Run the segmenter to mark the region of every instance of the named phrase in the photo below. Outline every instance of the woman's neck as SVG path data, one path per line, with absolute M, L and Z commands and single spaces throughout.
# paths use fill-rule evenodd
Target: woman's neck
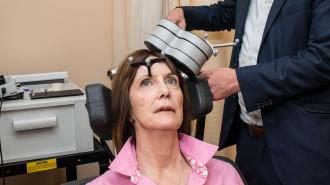
M 178 135 L 177 132 L 172 132 L 156 131 L 154 132 L 150 132 L 139 135 L 137 134 L 136 147 L 136 151 L 137 159 L 141 173 L 146 176 L 150 178 L 158 184 L 173 184 L 167 180 L 176 181 L 172 183 L 174 184 L 180 184 L 177 182 L 179 179 L 182 183 L 182 176 L 188 177 L 190 167 L 186 162 L 180 151 Z M 187 184 L 186 183 L 185 179 L 183 184 Z

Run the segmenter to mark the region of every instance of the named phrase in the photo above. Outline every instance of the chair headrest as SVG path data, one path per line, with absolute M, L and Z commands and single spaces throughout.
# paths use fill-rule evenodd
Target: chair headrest
M 105 86 L 101 84 L 90 84 L 85 87 L 86 97 L 86 106 L 89 116 L 90 123 L 91 127 L 95 134 L 102 138 L 106 140 L 108 140 L 112 139 L 112 135 L 111 112 L 111 90 Z
M 207 114 L 212 111 L 213 107 L 213 100 L 212 95 L 209 88 L 207 80 L 199 78 L 195 79 L 184 79 L 187 81 L 189 92 L 191 97 L 192 105 L 193 119 L 197 119 Z

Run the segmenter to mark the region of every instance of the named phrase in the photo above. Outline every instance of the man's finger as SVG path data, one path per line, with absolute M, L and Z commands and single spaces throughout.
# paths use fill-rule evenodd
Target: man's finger
M 186 24 L 182 21 L 178 22 L 177 24 L 181 29 L 185 30 L 186 28 Z

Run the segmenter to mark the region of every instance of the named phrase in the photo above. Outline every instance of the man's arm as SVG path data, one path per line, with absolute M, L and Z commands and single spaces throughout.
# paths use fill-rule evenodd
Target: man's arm
M 226 98 L 231 95 L 240 91 L 240 89 L 235 69 L 229 68 L 212 68 L 214 69 L 208 68 L 204 69 L 204 67 L 200 72 L 199 77 L 207 79 L 212 95 L 214 101 L 219 100 Z
M 251 112 L 259 108 L 257 105 L 261 103 L 272 104 L 283 101 L 301 94 L 310 92 L 319 88 L 325 88 L 329 87 L 330 81 L 330 27 L 328 22 L 330 19 L 330 2 L 326 0 L 316 0 L 311 8 L 309 34 L 307 40 L 307 46 L 299 50 L 294 54 L 290 56 L 284 56 L 269 62 L 264 62 L 254 66 L 249 66 L 236 69 L 236 72 L 240 87 L 245 103 L 247 112 Z M 301 39 L 292 34 L 292 40 L 296 39 L 296 42 Z M 275 45 L 272 47 L 279 47 L 281 46 Z M 285 30 L 290 28 L 281 28 Z M 301 23 L 306 20 L 301 20 Z
M 186 30 L 190 31 L 193 30 L 217 31 L 223 30 L 228 29 L 226 30 L 234 29 L 235 27 L 236 0 L 225 0 L 209 6 L 185 6 L 181 7 L 183 10 L 186 23 Z

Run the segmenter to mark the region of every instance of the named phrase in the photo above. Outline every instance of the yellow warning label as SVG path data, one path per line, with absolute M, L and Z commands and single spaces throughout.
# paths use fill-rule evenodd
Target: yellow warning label
M 37 161 L 26 163 L 27 169 L 27 173 L 32 173 L 42 171 L 53 169 L 56 169 L 57 167 L 57 163 L 56 158 L 51 159 L 38 161 Z

